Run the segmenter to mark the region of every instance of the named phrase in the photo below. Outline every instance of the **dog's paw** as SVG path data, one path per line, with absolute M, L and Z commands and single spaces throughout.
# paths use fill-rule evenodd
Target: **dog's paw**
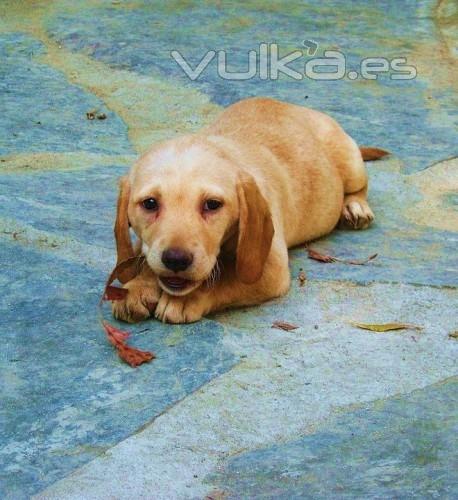
M 344 205 L 343 207 L 340 221 L 342 226 L 354 229 L 366 229 L 374 221 L 374 215 L 366 200 L 349 199 L 344 201 Z
M 134 279 L 124 285 L 123 288 L 129 289 L 126 298 L 112 302 L 112 313 L 116 319 L 131 323 L 135 323 L 149 318 L 155 310 L 160 297 L 160 288 L 157 283 L 149 281 L 139 280 Z
M 199 320 L 210 310 L 208 297 L 204 294 L 196 293 L 192 293 L 186 296 L 180 297 L 168 295 L 167 293 L 163 292 L 160 298 L 155 311 L 155 317 L 163 322 L 172 323 L 191 323 Z

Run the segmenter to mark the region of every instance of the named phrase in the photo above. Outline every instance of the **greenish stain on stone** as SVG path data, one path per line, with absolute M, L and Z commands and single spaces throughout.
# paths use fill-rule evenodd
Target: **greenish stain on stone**
M 458 210 L 458 193 L 456 192 L 451 192 L 443 195 L 442 199 L 445 205 L 445 206 L 455 208 L 453 209 Z
M 165 340 L 166 345 L 170 347 L 172 347 L 180 344 L 184 342 L 185 338 L 184 337 L 182 328 L 178 326 L 170 326 L 170 331 Z
M 29 153 L 27 152 L 0 156 L 0 170 L 1 174 L 25 174 L 37 171 L 52 170 L 71 170 L 88 169 L 95 165 L 106 166 L 118 165 L 129 166 L 134 162 L 137 157 L 136 155 L 99 154 L 81 151 L 72 151 L 70 152 L 43 152 L 39 153 L 33 152 Z

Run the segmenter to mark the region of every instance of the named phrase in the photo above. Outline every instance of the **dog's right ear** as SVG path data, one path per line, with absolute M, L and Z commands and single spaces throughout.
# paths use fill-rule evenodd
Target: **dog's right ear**
M 117 266 L 122 262 L 130 258 L 135 256 L 132 241 L 130 235 L 130 226 L 128 216 L 128 206 L 130 195 L 130 185 L 127 177 L 121 177 L 119 184 L 119 194 L 117 204 L 117 211 L 114 232 L 116 242 L 117 254 Z M 118 275 L 118 278 L 121 283 L 125 283 L 135 277 L 136 273 L 131 269 L 127 269 Z

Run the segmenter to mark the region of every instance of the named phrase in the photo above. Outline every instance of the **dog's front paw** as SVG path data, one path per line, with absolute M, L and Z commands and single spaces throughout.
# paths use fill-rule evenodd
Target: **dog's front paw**
M 160 298 L 155 311 L 155 317 L 163 322 L 172 323 L 191 323 L 200 320 L 210 309 L 210 304 L 208 298 L 205 294 L 196 293 L 192 293 L 188 296 L 179 297 L 166 294 L 168 293 L 163 292 Z
M 125 299 L 119 300 L 113 302 L 112 307 L 112 312 L 115 318 L 124 321 L 131 323 L 135 323 L 146 319 L 151 316 L 155 309 L 160 297 L 160 288 L 156 282 L 132 279 L 122 287 L 128 289 L 128 293 Z

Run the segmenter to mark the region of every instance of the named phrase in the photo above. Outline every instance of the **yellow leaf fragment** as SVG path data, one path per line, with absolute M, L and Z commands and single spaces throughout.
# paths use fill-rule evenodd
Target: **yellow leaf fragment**
M 375 324 L 371 324 L 351 322 L 352 325 L 358 328 L 372 331 L 381 333 L 391 331 L 408 329 L 421 330 L 424 328 L 422 327 L 407 323 L 395 323 Z
M 458 339 L 458 330 L 455 331 L 448 334 L 449 337 L 454 339 Z

